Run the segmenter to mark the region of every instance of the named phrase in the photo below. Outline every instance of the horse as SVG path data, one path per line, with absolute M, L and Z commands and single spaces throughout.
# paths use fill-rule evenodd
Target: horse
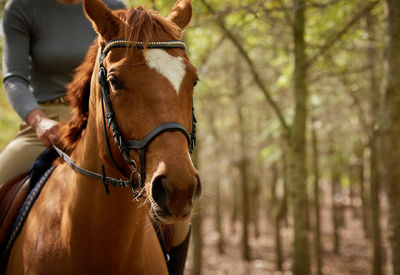
M 97 39 L 89 49 L 84 61 L 76 70 L 73 80 L 67 87 L 67 94 L 72 110 L 70 119 L 61 126 L 63 150 L 59 150 L 61 157 L 56 162 L 56 166 L 33 206 L 11 250 L 5 274 L 168 274 L 165 256 L 152 223 L 170 225 L 188 224 L 194 207 L 201 194 L 201 186 L 198 172 L 191 161 L 190 152 L 194 145 L 195 119 L 193 112 L 193 92 L 197 79 L 196 69 L 190 62 L 185 52 L 185 44 L 179 40 L 192 15 L 191 0 L 178 0 L 167 17 L 160 16 L 157 12 L 140 7 L 114 11 L 109 10 L 101 0 L 83 0 L 83 8 L 98 35 Z M 181 230 L 185 235 L 178 237 L 182 240 L 188 231 Z

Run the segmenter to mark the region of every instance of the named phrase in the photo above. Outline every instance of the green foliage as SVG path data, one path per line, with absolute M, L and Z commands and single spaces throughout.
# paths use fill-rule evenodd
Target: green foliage
M 20 119 L 12 109 L 8 103 L 5 96 L 5 93 L 2 86 L 0 88 L 0 145 L 0 151 L 4 148 L 9 141 L 10 141 L 17 131 L 20 123 Z
M 13 110 L 7 101 L 3 85 L 1 80 L 0 87 L 0 151 L 3 149 L 16 133 L 20 122 L 20 120 L 18 116 Z M 2 37 L 0 37 L 0 56 L 2 56 L 2 45 L 3 45 L 2 41 Z M 0 75 L 2 75 L 1 70 L 1 60 L 0 63 Z

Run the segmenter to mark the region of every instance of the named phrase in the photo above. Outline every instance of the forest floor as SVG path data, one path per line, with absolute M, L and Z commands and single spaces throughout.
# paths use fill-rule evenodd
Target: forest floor
M 274 246 L 274 237 L 273 226 L 265 219 L 260 218 L 260 233 L 258 238 L 254 238 L 253 226 L 250 226 L 250 237 L 249 241 L 251 252 L 251 261 L 246 261 L 242 260 L 240 246 L 240 223 L 236 224 L 235 232 L 229 228 L 231 224 L 226 219 L 223 224 L 224 240 L 224 254 L 218 253 L 217 245 L 218 241 L 218 234 L 215 228 L 212 214 L 206 212 L 203 219 L 203 264 L 202 275 L 218 275 L 227 274 L 232 275 L 285 274 L 293 274 L 290 270 L 292 265 L 291 254 L 291 250 L 292 230 L 288 227 L 281 228 L 282 243 L 284 262 L 282 271 L 277 270 Z M 354 210 L 349 207 L 344 208 L 344 224 L 339 231 L 340 241 L 339 256 L 334 253 L 333 229 L 332 222 L 331 201 L 325 191 L 321 212 L 321 223 L 323 254 L 323 274 L 330 275 L 362 275 L 370 273 L 371 263 L 370 257 L 371 249 L 368 239 L 366 239 L 361 218 L 361 209 L 356 209 L 357 215 L 354 214 Z M 189 255 L 185 274 L 189 275 L 192 262 L 191 255 Z M 311 250 L 311 257 L 313 274 L 316 274 L 316 264 L 313 255 L 313 250 Z M 313 236 L 311 231 L 310 239 L 312 243 Z M 383 246 L 386 247 L 386 242 L 383 242 Z M 384 225 L 384 217 L 381 224 Z M 324 188 L 326 192 L 328 188 Z

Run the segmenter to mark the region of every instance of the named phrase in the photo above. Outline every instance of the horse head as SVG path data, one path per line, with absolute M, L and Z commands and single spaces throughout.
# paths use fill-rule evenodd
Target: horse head
M 151 211 L 163 223 L 172 223 L 190 218 L 194 204 L 199 198 L 201 191 L 199 176 L 193 165 L 189 152 L 193 133 L 193 89 L 197 79 L 196 68 L 190 63 L 181 42 L 175 42 L 180 39 L 183 31 L 191 19 L 192 9 L 190 0 L 178 0 L 168 17 L 164 18 L 154 11 L 149 11 L 141 7 L 111 12 L 101 0 L 84 0 L 85 12 L 98 34 L 98 54 L 90 84 L 90 96 L 87 110 L 95 121 L 100 153 L 103 162 L 107 164 L 108 173 L 118 174 L 116 166 L 125 171 L 136 168 L 145 179 L 142 187 L 145 188 Z M 114 126 L 118 128 L 118 133 L 126 145 L 139 143 L 145 139 L 149 139 L 143 148 L 139 149 L 133 145 L 129 148 L 121 148 L 118 140 L 112 141 L 116 134 Z M 103 121 L 107 115 L 109 125 L 104 136 Z M 98 78 L 99 71 L 103 71 L 103 84 L 99 83 Z M 102 109 L 107 103 L 103 101 L 108 100 L 110 107 L 106 107 L 107 114 L 102 113 Z M 108 94 L 102 96 L 102 89 L 101 85 L 105 86 Z M 107 153 L 107 135 L 111 140 Z M 165 129 L 157 129 L 161 125 L 167 125 Z M 156 47 L 156 45 L 167 45 L 172 47 Z M 140 181 L 139 177 L 132 173 L 136 180 Z

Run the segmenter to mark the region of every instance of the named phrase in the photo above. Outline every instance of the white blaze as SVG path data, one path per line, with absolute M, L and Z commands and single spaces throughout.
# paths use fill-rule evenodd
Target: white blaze
M 147 63 L 150 68 L 154 69 L 168 79 L 178 94 L 183 79 L 185 75 L 185 66 L 183 60 L 181 56 L 175 57 L 169 54 L 165 50 L 159 49 L 147 49 L 145 52 L 145 58 Z

